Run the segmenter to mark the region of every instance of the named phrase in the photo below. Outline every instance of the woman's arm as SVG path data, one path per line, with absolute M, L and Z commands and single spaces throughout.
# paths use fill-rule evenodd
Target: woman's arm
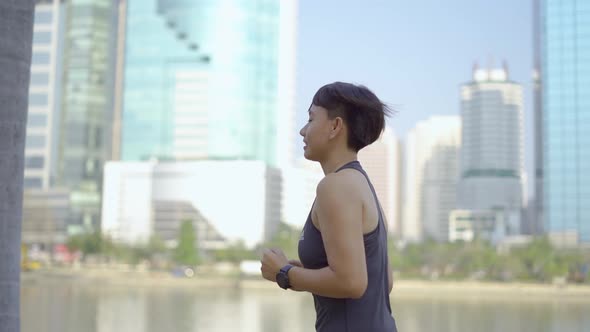
M 316 270 L 294 267 L 288 273 L 290 282 L 294 290 L 303 290 L 319 295 L 336 298 L 358 298 L 363 295 L 367 287 L 368 281 L 365 257 L 362 223 L 362 202 L 350 179 L 339 174 L 330 174 L 321 181 L 317 189 L 316 212 L 317 219 L 322 235 L 329 266 Z M 278 270 L 287 263 L 286 259 L 269 250 L 265 250 L 263 259 L 262 270 L 265 278 L 273 281 Z

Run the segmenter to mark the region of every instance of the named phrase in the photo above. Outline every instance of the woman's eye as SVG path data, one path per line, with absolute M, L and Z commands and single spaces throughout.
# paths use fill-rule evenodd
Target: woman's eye
M 312 119 L 308 119 L 308 123 L 312 121 Z

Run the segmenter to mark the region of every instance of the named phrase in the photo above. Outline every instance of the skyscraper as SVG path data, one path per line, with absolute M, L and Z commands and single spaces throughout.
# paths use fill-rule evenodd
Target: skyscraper
M 68 0 L 67 5 L 67 18 L 65 27 L 63 93 L 56 183 L 71 190 L 72 220 L 88 229 L 98 227 L 100 210 L 103 164 L 110 156 L 114 77 L 116 44 L 118 0 Z
M 391 129 L 386 127 L 385 131 L 377 141 L 359 151 L 358 158 L 364 168 L 371 179 L 376 191 L 388 222 L 388 231 L 392 234 L 398 235 L 399 227 L 398 212 L 400 208 L 397 204 L 399 195 L 398 188 L 400 187 L 399 168 L 399 150 L 398 141 Z
M 25 155 L 25 174 L 24 185 L 25 189 L 40 189 L 47 190 L 55 181 L 58 134 L 59 134 L 62 85 L 61 80 L 65 16 L 65 6 L 62 1 L 57 0 L 39 1 L 35 7 L 35 15 L 31 72 L 31 79 L 29 91 L 29 109 Z
M 544 225 L 545 231 L 561 240 L 564 245 L 580 242 L 590 243 L 590 137 L 587 133 L 590 129 L 590 2 L 578 0 L 543 0 L 538 3 L 539 7 L 540 36 L 541 102 L 542 112 L 537 115 L 542 122 L 543 158 L 543 191 Z
M 36 2 L 35 8 L 33 46 L 29 94 L 29 107 L 25 153 L 25 168 L 23 206 L 22 241 L 25 245 L 33 245 L 48 249 L 54 244 L 65 242 L 69 208 L 69 193 L 66 189 L 55 187 L 57 169 L 59 136 L 61 123 L 62 77 L 66 5 L 63 0 L 43 0 Z
M 279 70 L 280 43 L 286 50 L 294 50 L 294 30 L 282 27 L 280 20 L 295 14 L 281 10 L 282 3 L 277 0 L 258 0 L 250 2 L 203 1 L 191 3 L 185 1 L 131 0 L 127 2 L 127 14 L 124 91 L 122 113 L 122 160 L 144 160 L 152 157 L 179 159 L 238 159 L 261 160 L 278 167 L 279 159 L 288 160 L 278 152 L 286 149 L 289 139 L 281 139 L 283 135 L 292 135 L 293 127 L 284 125 L 292 120 L 292 84 L 289 80 L 294 78 L 294 69 L 288 68 L 295 63 L 285 56 L 282 63 L 284 70 Z M 279 100 L 285 102 L 286 109 L 279 109 Z M 286 92 L 279 94 L 279 84 Z M 278 41 L 281 34 L 286 39 Z
M 448 241 L 448 226 L 449 214 L 456 206 L 456 192 L 458 176 L 458 163 L 461 138 L 461 122 L 458 116 L 434 116 L 425 121 L 421 121 L 408 133 L 405 152 L 405 164 L 404 207 L 402 221 L 402 233 L 405 240 L 413 242 L 429 238 L 441 241 Z
M 509 80 L 506 66 L 502 69 L 473 69 L 473 80 L 461 86 L 461 104 L 462 126 L 460 189 L 458 205 L 460 209 L 476 210 L 497 209 L 521 211 L 522 205 L 522 191 L 524 167 L 523 154 L 523 134 L 522 89 L 520 85 Z

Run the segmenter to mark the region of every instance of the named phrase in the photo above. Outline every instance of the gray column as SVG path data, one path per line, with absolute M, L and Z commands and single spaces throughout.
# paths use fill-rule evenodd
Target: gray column
M 26 134 L 26 122 L 28 106 L 28 96 L 32 43 L 34 0 L 0 0 L 0 332 L 20 332 L 20 255 L 24 158 L 24 146 Z

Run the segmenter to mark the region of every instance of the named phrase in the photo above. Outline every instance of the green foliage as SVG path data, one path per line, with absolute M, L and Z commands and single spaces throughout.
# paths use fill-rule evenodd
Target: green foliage
M 200 258 L 197 249 L 197 243 L 195 231 L 191 220 L 186 220 L 182 222 L 179 232 L 177 246 L 174 250 L 173 254 L 173 258 L 176 263 L 193 266 L 200 263 Z
M 389 247 L 389 258 L 393 269 L 398 271 L 405 278 L 421 277 L 430 278 L 434 275 L 441 278 L 460 279 L 471 278 L 506 281 L 516 280 L 550 282 L 555 277 L 567 277 L 574 282 L 581 282 L 589 280 L 590 252 L 578 250 L 567 250 L 554 248 L 547 238 L 535 238 L 532 242 L 525 246 L 518 248 L 513 248 L 509 254 L 501 254 L 489 243 L 480 239 L 470 242 L 440 243 L 430 240 L 417 244 L 408 244 L 402 249 L 396 248 L 391 240 Z
M 156 235 L 154 235 L 150 237 L 147 247 L 147 250 L 151 255 L 156 254 L 166 254 L 168 251 L 164 242 L 161 238 Z
M 81 251 L 85 256 L 90 255 L 99 255 L 107 259 L 128 263 L 134 265 L 142 261 L 152 259 L 153 255 L 158 254 L 166 254 L 167 250 L 161 240 L 156 237 L 151 238 L 147 245 L 141 245 L 131 246 L 120 243 L 116 243 L 109 237 L 103 235 L 99 232 L 88 233 L 75 235 L 68 238 L 66 245 L 70 251 Z
M 283 250 L 288 259 L 298 259 L 298 245 L 301 234 L 301 229 L 296 228 L 285 223 L 280 223 L 277 231 L 270 241 L 263 243 L 263 247 L 268 248 L 279 248 Z
M 103 248 L 103 239 L 101 234 L 99 231 L 95 231 L 91 233 L 85 233 L 79 234 L 72 236 L 66 241 L 66 245 L 70 251 L 81 251 L 84 255 L 101 253 Z
M 259 259 L 259 258 L 255 251 L 247 248 L 242 240 L 223 249 L 217 250 L 213 252 L 213 256 L 216 261 L 225 261 L 234 263 L 238 263 L 244 260 L 255 260 Z

